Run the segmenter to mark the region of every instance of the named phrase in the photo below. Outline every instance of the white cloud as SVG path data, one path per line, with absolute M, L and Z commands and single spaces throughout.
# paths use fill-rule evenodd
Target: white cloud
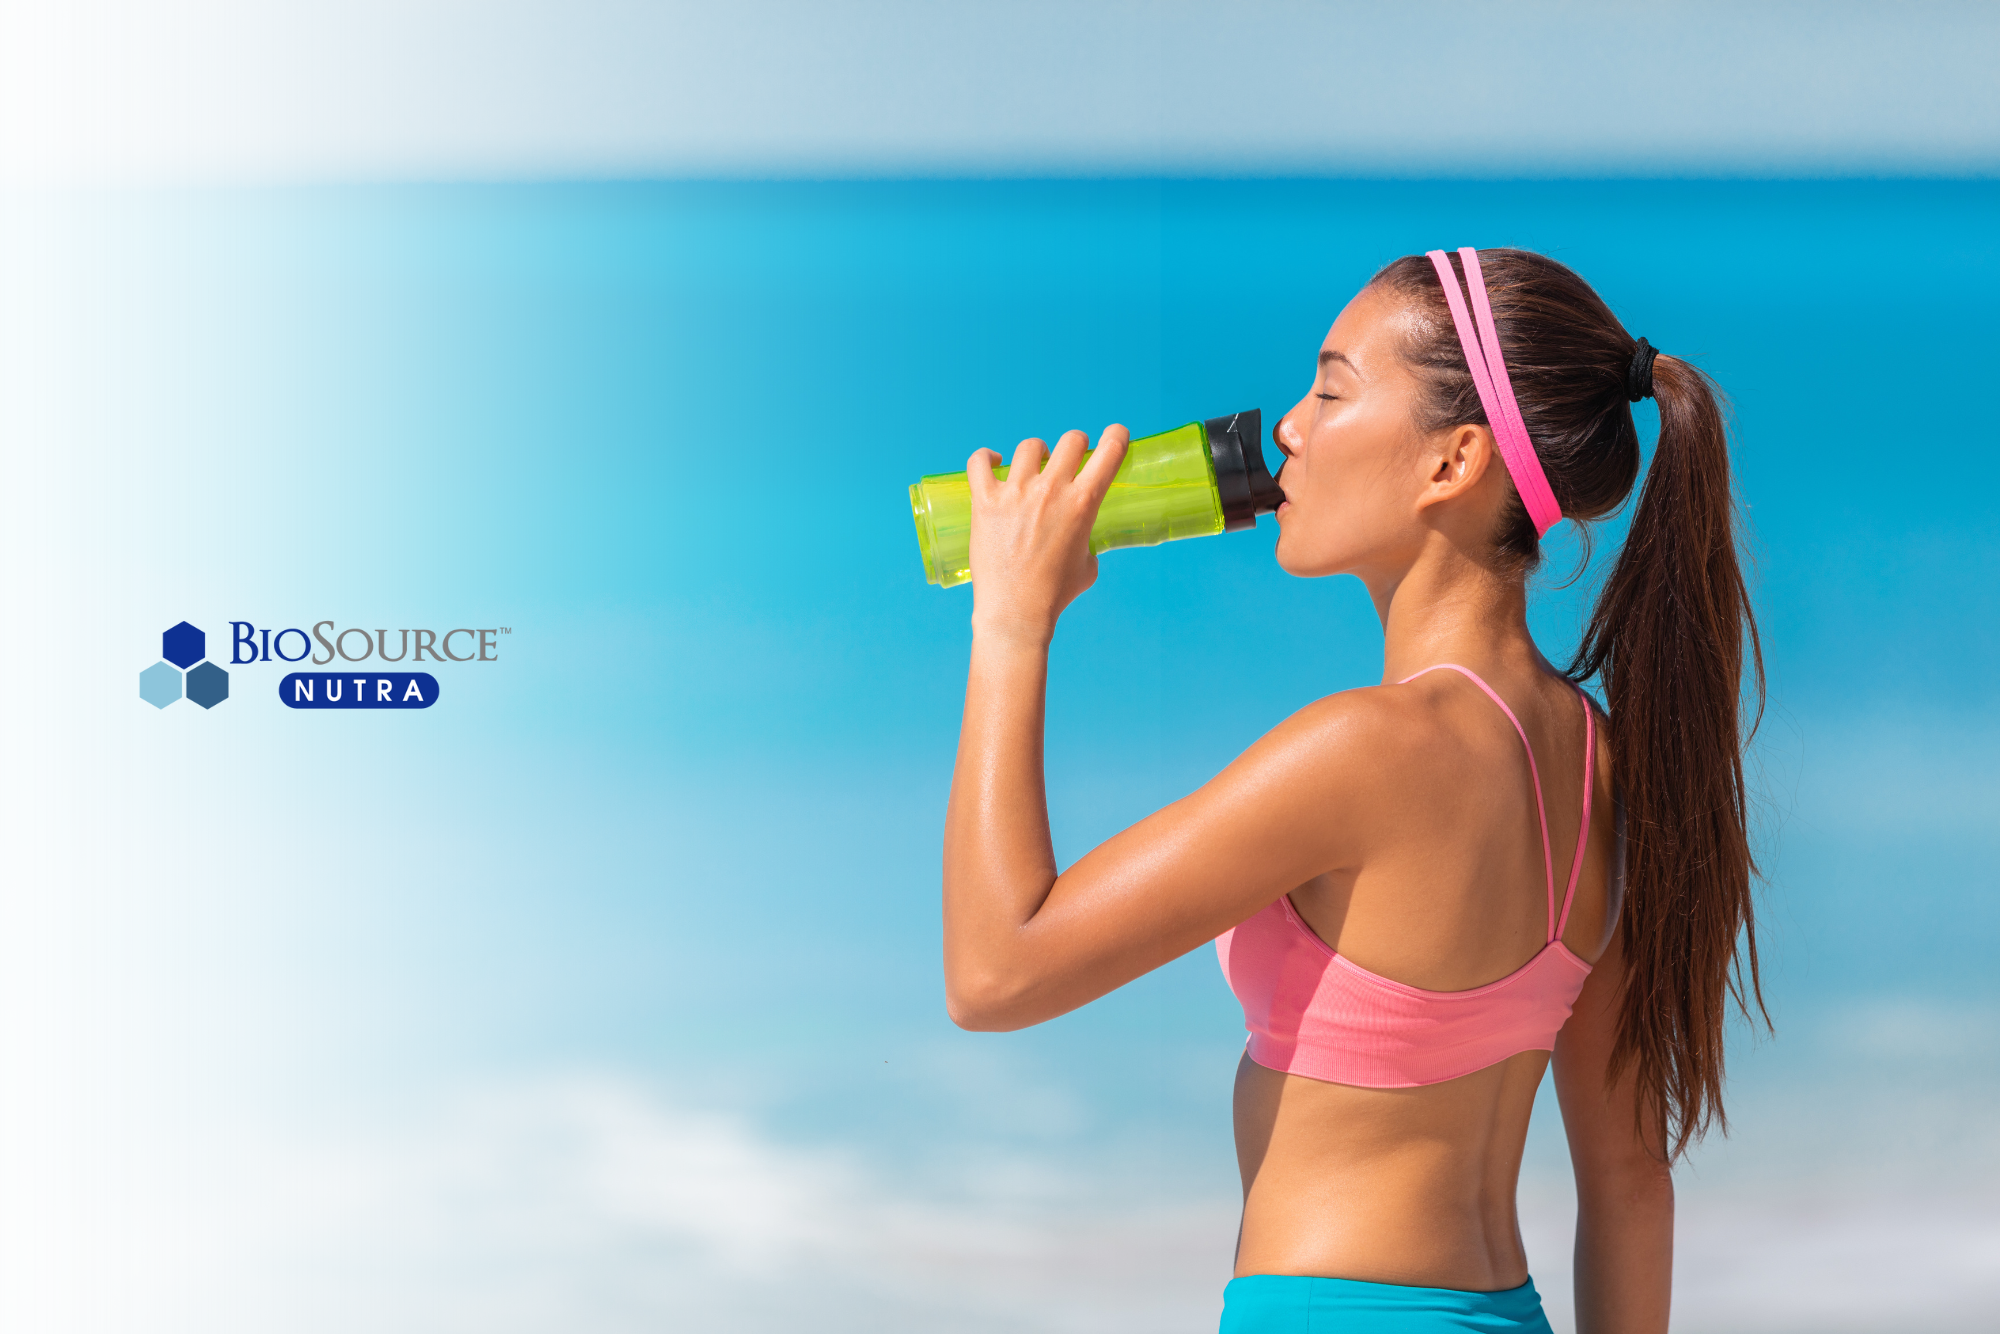
M 985 1187 L 944 1200 L 899 1189 L 846 1154 L 777 1144 L 734 1117 L 689 1110 L 623 1079 L 583 1076 L 489 1090 L 398 1126 L 305 1139 L 260 1137 L 209 1144 L 184 1171 L 155 1173 L 148 1190 L 103 1200 L 97 1250 L 41 1272 L 17 1274 L 0 1301 L 0 1324 L 39 1331 L 313 1331 L 622 1332 L 670 1328 L 878 1330 L 1156 1330 L 1213 1322 L 1235 1220 L 1228 1200 L 1183 1200 L 1163 1209 L 1117 1203 L 1066 1175 L 986 1172 Z M 124 1301 L 101 1301 L 105 1285 L 125 1287 Z
M 1693 1196 L 1677 1218 L 1676 1329 L 1729 1334 L 1881 1334 L 1912 1330 L 1947 1332 L 1990 1330 L 2000 1295 L 2000 1202 L 1894 1196 L 1855 1196 L 1830 1183 L 1820 1189 L 1803 1188 L 1752 1195 Z
M 629 1078 L 595 1074 L 498 1085 L 392 1121 L 222 1135 L 155 1146 L 154 1161 L 119 1180 L 79 1170 L 65 1184 L 97 1218 L 71 1234 L 81 1250 L 11 1276 L 0 1294 L 0 1324 L 41 1334 L 230 1334 L 262 1331 L 454 1334 L 622 1334 L 665 1329 L 883 1331 L 1205 1331 L 1213 1328 L 1235 1223 L 1233 1200 L 1190 1196 L 1138 1199 L 1127 1175 L 1071 1154 L 1016 1159 L 1019 1170 L 916 1177 L 842 1151 L 783 1144 L 738 1116 L 693 1108 Z M 1676 1327 L 1694 1334 L 1984 1330 L 2000 1294 L 2000 1197 L 1984 1189 L 1942 1190 L 1928 1172 L 1904 1184 L 1854 1184 L 1823 1170 L 1771 1180 L 1689 1178 L 1681 1190 Z M 1538 1170 L 1523 1183 L 1523 1223 L 1538 1279 L 1559 1329 L 1568 1328 L 1569 1203 L 1560 1177 Z M 0 1207 L 12 1236 L 35 1224 L 18 1189 Z

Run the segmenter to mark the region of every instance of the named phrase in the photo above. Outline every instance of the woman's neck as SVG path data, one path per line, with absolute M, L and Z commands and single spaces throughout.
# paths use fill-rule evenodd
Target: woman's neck
M 1457 662 L 1473 668 L 1516 665 L 1536 670 L 1553 670 L 1535 646 L 1526 625 L 1525 578 L 1496 571 L 1434 534 L 1417 558 L 1401 570 L 1364 577 L 1384 628 L 1384 682 L 1395 682 L 1438 662 Z

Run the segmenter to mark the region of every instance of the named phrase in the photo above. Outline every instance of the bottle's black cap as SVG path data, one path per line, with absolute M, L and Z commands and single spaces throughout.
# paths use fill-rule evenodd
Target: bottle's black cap
M 1261 411 L 1255 409 L 1205 421 L 1204 425 L 1214 463 L 1223 514 L 1225 532 L 1254 527 L 1258 514 L 1274 512 L 1285 496 L 1266 466 L 1261 445 Z

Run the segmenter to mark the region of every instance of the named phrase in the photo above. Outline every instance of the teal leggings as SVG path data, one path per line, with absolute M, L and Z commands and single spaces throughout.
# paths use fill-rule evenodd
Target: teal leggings
M 1531 1279 L 1515 1289 L 1487 1292 L 1394 1285 L 1330 1278 L 1270 1275 L 1238 1277 L 1226 1284 L 1220 1334 L 1552 1334 Z

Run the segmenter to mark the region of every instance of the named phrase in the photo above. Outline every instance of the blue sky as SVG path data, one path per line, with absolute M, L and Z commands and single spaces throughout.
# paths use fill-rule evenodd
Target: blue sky
M 1980 1328 L 1994 1296 L 1995 844 L 1995 505 L 1956 480 L 1968 405 L 1992 399 L 1997 144 L 1991 79 L 1968 77 L 1983 8 L 1715 7 L 1521 6 L 1507 28 L 1456 5 L 1390 20 L 1350 6 L 1127 6 L 965 10 L 956 24 L 898 7 L 566 7 L 367 7 L 44 8 L 0 12 L 65 78 L 0 82 L 33 116 L 0 117 L 0 566 L 6 875 L 0 934 L 0 1324 L 42 1330 L 636 1330 L 701 1320 L 726 1328 L 1192 1330 L 1211 1318 L 1234 1227 L 1226 1095 L 1241 1029 L 1206 950 L 1059 1022 L 1016 1036 L 958 1034 L 939 1004 L 935 875 L 970 598 L 922 584 L 902 487 L 986 444 L 1121 419 L 1139 430 L 1295 398 L 1338 305 L 1386 258 L 1434 245 L 1531 245 L 1577 266 L 1639 334 L 1712 370 L 1731 394 L 1773 694 L 1757 750 L 1768 975 L 1779 1040 L 1738 1047 L 1735 1139 L 1704 1148 L 1683 1179 L 1679 1311 L 1688 1330 L 1891 1329 L 1921 1292 L 1928 1329 Z M 1203 780 L 1291 708 L 1377 675 L 1380 632 L 1357 586 L 1283 577 L 1260 531 L 1112 556 L 1058 639 L 1050 713 L 1050 798 L 1065 859 Z M 183 617 L 223 644 L 227 625 L 509 626 L 499 663 L 438 669 L 447 695 L 425 714 L 306 714 L 277 706 L 275 665 L 236 666 L 224 706 L 144 706 L 133 678 Z M 1568 1248 L 1560 1138 L 1543 1116 L 1523 1181 L 1524 1228 L 1561 1327 Z M 1586 591 L 1561 540 L 1535 617 L 1552 651 L 1571 643 Z M 1200 55 L 1255 95 L 1178 97 Z
M 748 1329 L 792 1318 L 829 1289 L 856 1325 L 1198 1326 L 1226 1261 L 1231 1183 L 1225 1096 L 1240 1026 L 1206 951 L 1031 1034 L 957 1034 L 938 1003 L 935 869 L 970 602 L 921 583 L 902 486 L 986 442 L 1120 418 L 1143 428 L 1291 398 L 1337 305 L 1384 258 L 1442 237 L 1545 247 L 1595 280 L 1634 329 L 1707 365 L 1733 394 L 1773 691 L 1758 754 L 1770 989 L 1781 1040 L 1738 1052 L 1738 1139 L 1699 1156 L 1688 1177 L 1682 1291 L 1689 1328 L 1784 1329 L 1816 1292 L 1859 1329 L 1897 1292 L 1827 1268 L 1844 1246 L 1903 1247 L 1941 1296 L 1936 1328 L 1976 1318 L 1982 1271 L 1924 1229 L 1987 1237 L 1995 1224 L 1964 1192 L 1997 1179 L 1984 1105 L 2000 1026 L 1990 972 L 1994 687 L 1961 666 L 1993 655 L 1991 505 L 1939 511 L 1921 457 L 1992 378 L 1981 330 L 1998 274 L 1978 238 L 1995 201 L 1988 183 L 1049 182 L 351 188 L 61 204 L 13 214 L 15 242 L 41 238 L 39 280 L 73 300 L 38 327 L 9 326 L 10 428 L 51 443 L 10 463 L 6 599 L 69 674 L 9 655 L 14 749 L 31 758 L 11 806 L 14 1078 L 39 1075 L 46 1136 L 127 1165 L 114 1190 L 71 1200 L 80 1233 L 160 1246 L 148 1208 L 211 1211 L 173 1235 L 179 1285 L 155 1306 L 250 1326 L 330 1284 L 327 1322 L 482 1328 L 483 1293 L 510 1292 L 511 1328 L 620 1328 L 713 1305 Z M 1357 586 L 1283 577 L 1264 531 L 1113 556 L 1058 640 L 1050 717 L 1051 801 L 1065 859 L 1199 782 L 1289 710 L 1378 673 L 1379 631 Z M 426 714 L 306 715 L 276 705 L 277 665 L 237 666 L 226 706 L 156 712 L 132 696 L 160 628 L 293 625 L 509 625 L 500 663 L 440 669 L 447 696 Z M 1545 1117 L 1525 1192 L 1536 1269 L 1562 1309 L 1561 1156 Z M 1553 651 L 1571 642 L 1587 582 L 1546 591 L 1536 622 Z M 1746 1291 L 1731 1266 L 1752 1235 L 1773 1263 Z M 216 1304 L 243 1264 L 201 1252 L 261 1255 L 249 1295 Z M 1948 294 L 1910 290 L 1910 272 L 1954 274 Z M 1079 1248 L 1098 1258 L 1087 1282 L 1055 1260 Z M 1840 329 L 1871 331 L 1858 366 Z

